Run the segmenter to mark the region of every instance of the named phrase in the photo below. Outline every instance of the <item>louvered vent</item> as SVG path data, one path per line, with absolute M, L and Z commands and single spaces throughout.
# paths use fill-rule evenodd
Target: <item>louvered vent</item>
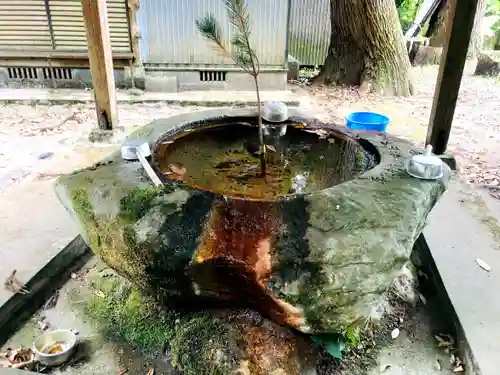
M 25 68 L 21 67 L 17 68 L 8 68 L 8 75 L 9 79 L 16 80 L 34 80 L 38 79 L 38 72 L 36 68 L 32 68 L 26 67 Z
M 78 51 L 87 51 L 87 46 L 86 35 L 81 1 L 77 0 L 49 0 L 49 5 L 51 14 L 56 50 L 61 51 L 67 50 Z M 131 48 L 128 25 L 126 0 L 107 0 L 108 20 L 112 50 L 119 52 L 130 52 Z
M 42 69 L 43 77 L 45 80 L 53 80 L 51 79 L 60 80 L 70 80 L 73 78 L 72 69 L 66 68 L 44 68 Z
M 205 82 L 209 82 L 226 81 L 227 72 L 223 71 L 201 71 L 199 72 L 200 76 L 200 81 Z

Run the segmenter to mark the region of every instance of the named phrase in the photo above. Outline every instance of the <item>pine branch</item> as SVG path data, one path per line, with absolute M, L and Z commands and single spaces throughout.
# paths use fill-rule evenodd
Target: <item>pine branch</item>
M 206 39 L 214 43 L 217 48 L 221 51 L 224 56 L 230 57 L 231 55 L 222 38 L 222 34 L 220 26 L 215 18 L 214 14 L 209 14 L 201 19 L 196 21 L 197 28 L 202 36 Z
M 256 54 L 251 47 L 249 39 L 250 35 L 250 19 L 245 2 L 245 0 L 224 0 L 230 22 L 236 29 L 236 31 L 231 41 L 232 47 L 236 50 L 234 55 L 239 57 L 240 61 L 244 61 L 248 64 L 247 68 L 254 77 L 259 74 L 260 68 Z
M 237 28 L 240 33 L 245 34 L 250 32 L 249 21 L 249 15 L 246 8 L 245 0 L 224 0 L 224 2 L 230 22 L 233 26 Z

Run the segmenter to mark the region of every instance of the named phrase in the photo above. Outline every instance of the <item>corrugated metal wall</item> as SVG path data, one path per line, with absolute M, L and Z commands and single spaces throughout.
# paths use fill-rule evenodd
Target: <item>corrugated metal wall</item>
M 2 0 L 0 3 L 0 49 L 9 49 L 28 50 L 26 49 L 38 50 L 51 49 L 52 45 L 47 15 L 44 0 L 34 0 L 30 1 L 22 0 Z
M 233 65 L 232 61 L 218 56 L 214 51 L 210 49 L 207 43 L 199 34 L 194 22 L 208 13 L 214 14 L 223 28 L 223 34 L 227 40 L 231 36 L 223 0 L 142 0 L 137 13 L 137 20 L 141 33 L 140 47 L 142 61 L 145 65 L 152 64 L 163 64 L 167 66 L 206 65 Z M 262 66 L 282 66 L 285 62 L 287 25 L 288 0 L 247 0 L 252 22 L 252 34 L 253 44 Z
M 302 65 L 323 65 L 329 45 L 331 25 L 330 24 L 330 13 L 329 0 L 291 0 L 290 28 L 289 35 L 289 54 L 299 60 Z
M 32 51 L 79 51 L 84 52 L 88 50 L 83 15 L 82 4 L 80 0 L 0 0 L 0 49 L 20 51 L 28 53 Z M 131 48 L 126 0 L 107 0 L 108 17 L 111 41 L 111 45 L 114 52 L 130 52 Z
M 76 0 L 48 0 L 49 7 L 52 20 L 53 30 L 56 50 L 88 50 L 87 41 L 83 15 L 83 10 L 81 1 Z M 107 11 L 108 21 L 112 50 L 116 52 L 127 52 L 131 51 L 131 47 L 127 14 L 126 0 L 107 0 Z

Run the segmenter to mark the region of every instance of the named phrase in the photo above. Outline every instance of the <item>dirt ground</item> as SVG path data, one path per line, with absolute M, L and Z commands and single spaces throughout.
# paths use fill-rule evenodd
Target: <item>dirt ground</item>
M 66 173 L 78 168 L 94 163 L 115 149 L 117 145 L 102 146 L 91 144 L 88 140 L 88 135 L 95 126 L 96 122 L 96 113 L 92 105 L 84 104 L 48 105 L 39 105 L 33 106 L 17 104 L 0 105 L 0 194 L 9 187 L 26 179 L 36 180 L 54 178 L 57 174 Z M 159 104 L 124 104 L 119 106 L 120 126 L 124 126 L 126 134 L 158 118 L 168 117 L 180 113 L 197 110 L 193 107 L 167 106 Z
M 498 198 L 500 181 L 500 79 L 473 76 L 474 65 L 470 64 L 466 68 L 463 78 L 447 152 L 451 153 L 457 160 L 460 172 L 464 179 L 481 187 L 491 188 L 491 193 Z M 377 111 L 386 114 L 391 120 L 388 128 L 389 132 L 411 140 L 423 146 L 425 142 L 438 70 L 436 66 L 415 68 L 413 72 L 416 92 L 414 96 L 408 98 L 396 97 L 382 97 L 375 95 L 360 97 L 355 90 L 323 88 L 310 88 L 312 98 L 303 105 L 325 120 L 332 119 L 342 123 L 345 116 L 352 111 L 363 110 Z
M 109 148 L 89 144 L 87 136 L 96 123 L 96 116 L 92 105 L 81 104 L 48 106 L 44 105 L 31 106 L 18 104 L 0 105 L 0 192 L 24 179 L 46 179 L 96 161 L 110 152 Z M 449 146 L 449 150 L 458 160 L 462 175 L 471 182 L 484 186 L 499 186 L 500 180 L 500 80 L 493 78 L 474 77 L 471 65 L 465 72 L 457 107 Z M 344 116 L 353 110 L 373 110 L 389 115 L 391 122 L 388 131 L 422 144 L 425 139 L 431 108 L 438 67 L 426 67 L 413 70 L 416 94 L 409 98 L 382 97 L 374 95 L 360 97 L 355 90 L 324 88 L 307 88 L 310 94 L 303 99 L 302 107 L 309 110 L 323 120 L 343 123 Z M 158 104 L 120 104 L 119 109 L 120 124 L 129 132 L 155 119 L 185 112 L 203 109 L 198 107 L 167 106 Z

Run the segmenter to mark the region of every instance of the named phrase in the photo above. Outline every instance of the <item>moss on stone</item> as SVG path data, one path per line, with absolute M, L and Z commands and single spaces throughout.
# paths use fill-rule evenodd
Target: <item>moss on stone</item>
M 124 219 L 130 221 L 135 221 L 142 217 L 144 214 L 151 206 L 154 200 L 158 195 L 162 193 L 163 189 L 155 187 L 148 187 L 146 188 L 134 188 L 127 196 L 123 197 L 120 201 L 120 210 L 121 208 L 120 216 Z
M 229 348 L 227 340 L 229 335 L 226 329 L 217 316 L 207 313 L 202 313 L 189 319 L 185 319 L 177 326 L 175 335 L 171 342 L 171 348 L 173 357 L 172 362 L 175 367 L 182 371 L 186 375 L 223 375 L 231 373 L 233 362 L 227 359 L 228 354 L 223 352 L 223 348 Z M 198 353 L 195 355 L 189 355 L 186 350 L 188 347 L 190 353 Z
M 76 214 L 81 224 L 84 228 L 88 237 L 87 239 L 89 243 L 91 248 L 94 250 L 100 246 L 100 239 L 97 231 L 96 230 L 96 220 L 94 212 L 93 207 L 89 199 L 88 192 L 82 188 L 78 188 L 72 192 L 71 198 L 73 207 Z

